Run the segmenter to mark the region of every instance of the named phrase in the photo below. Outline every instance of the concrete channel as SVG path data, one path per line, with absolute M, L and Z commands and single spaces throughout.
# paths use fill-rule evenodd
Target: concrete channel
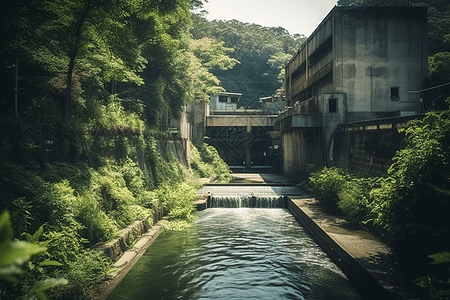
M 351 227 L 345 220 L 327 213 L 325 208 L 314 198 L 306 192 L 298 187 L 296 183 L 290 179 L 279 175 L 271 174 L 259 174 L 240 173 L 234 174 L 230 184 L 205 184 L 203 188 L 198 191 L 198 198 L 195 203 L 199 211 L 207 208 L 208 195 L 221 196 L 239 195 L 270 196 L 285 196 L 285 206 L 330 257 L 343 271 L 365 299 L 383 299 L 410 300 L 419 298 L 414 292 L 414 287 L 399 269 L 395 256 L 389 248 L 368 232 Z M 166 219 L 162 219 L 140 237 L 133 247 L 114 259 L 113 271 L 104 281 L 99 283 L 92 295 L 92 299 L 106 299 L 107 297 L 135 264 L 162 231 L 162 224 Z
M 226 185 L 205 185 L 199 192 L 199 198 L 196 204 L 198 209 L 205 209 L 207 205 L 208 195 L 221 196 L 252 194 L 256 196 L 283 195 L 286 199 L 285 206 L 347 276 L 365 299 L 420 299 L 414 292 L 415 287 L 399 269 L 396 258 L 391 249 L 367 231 L 356 229 L 343 219 L 332 215 L 314 198 L 295 184 L 291 179 L 275 174 L 242 174 L 233 174 L 233 179 L 231 183 Z

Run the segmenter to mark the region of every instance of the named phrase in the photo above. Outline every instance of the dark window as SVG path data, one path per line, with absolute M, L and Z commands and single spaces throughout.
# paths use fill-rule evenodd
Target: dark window
M 293 79 L 294 79 L 306 71 L 306 61 L 304 62 L 293 72 L 291 76 L 292 78 Z
M 219 102 L 225 102 L 226 104 L 227 100 L 227 96 L 219 96 Z
M 398 101 L 399 99 L 399 88 L 397 87 L 391 87 L 391 100 L 394 101 Z
M 234 96 L 232 96 L 231 99 L 231 103 L 237 103 L 238 101 L 238 97 Z
M 332 36 L 330 36 L 320 45 L 317 48 L 309 57 L 309 66 L 311 66 L 319 60 L 325 55 L 333 49 L 333 43 Z
M 329 99 L 329 113 L 336 113 L 337 111 L 337 99 L 333 98 L 329 98 L 328 101 Z

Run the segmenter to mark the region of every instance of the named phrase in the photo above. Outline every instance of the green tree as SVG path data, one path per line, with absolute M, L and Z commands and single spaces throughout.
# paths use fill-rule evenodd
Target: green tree
M 227 91 L 240 92 L 243 94 L 241 98 L 241 105 L 246 106 L 256 106 L 260 97 L 270 95 L 283 84 L 277 81 L 281 70 L 280 65 L 285 60 L 278 60 L 282 54 L 291 55 L 296 52 L 305 38 L 303 35 L 290 35 L 283 27 L 278 27 L 270 28 L 255 24 L 243 23 L 236 20 L 226 21 L 221 21 L 215 20 L 210 22 L 200 15 L 194 15 L 194 22 L 195 25 L 192 31 L 193 37 L 197 39 L 205 37 L 211 36 L 217 40 L 224 42 L 226 46 L 235 49 L 229 56 L 241 62 L 231 70 L 225 71 L 218 69 L 212 71 L 220 80 Z
M 405 147 L 396 154 L 391 167 L 388 172 L 389 176 L 382 183 L 381 188 L 373 190 L 371 194 L 372 201 L 371 206 L 376 217 L 375 222 L 386 230 L 392 242 L 405 259 L 411 259 L 421 263 L 428 255 L 438 252 L 446 251 L 450 248 L 450 244 L 447 237 L 450 233 L 450 222 L 448 216 L 450 212 L 448 204 L 450 199 L 450 110 L 439 112 L 430 112 L 421 120 L 410 121 L 404 131 L 406 135 Z
M 233 49 L 225 47 L 223 42 L 217 42 L 211 38 L 205 37 L 197 40 L 192 40 L 191 52 L 188 53 L 191 61 L 191 66 L 190 70 L 193 83 L 194 97 L 201 99 L 208 100 L 210 94 L 217 94 L 224 90 L 221 86 L 219 79 L 210 72 L 217 68 L 221 70 L 227 70 L 232 68 L 239 62 L 235 59 L 231 58 L 226 54 L 233 51 Z

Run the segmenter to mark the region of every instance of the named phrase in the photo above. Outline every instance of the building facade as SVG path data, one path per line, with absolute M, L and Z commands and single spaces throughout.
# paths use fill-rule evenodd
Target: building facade
M 312 34 L 292 58 L 286 67 L 286 96 L 287 110 L 280 115 L 275 127 L 281 131 L 282 149 L 284 155 L 283 168 L 285 174 L 306 177 L 306 164 L 323 165 L 330 164 L 332 157 L 333 137 L 338 125 L 359 121 L 416 114 L 420 112 L 419 94 L 409 92 L 420 90 L 426 77 L 428 60 L 427 45 L 427 9 L 420 7 L 334 7 Z M 321 154 L 309 153 L 307 145 L 308 140 L 320 141 L 322 149 Z M 299 158 L 292 154 L 292 148 L 304 149 Z M 317 145 L 312 148 L 317 153 Z M 309 137 L 306 140 L 297 136 Z

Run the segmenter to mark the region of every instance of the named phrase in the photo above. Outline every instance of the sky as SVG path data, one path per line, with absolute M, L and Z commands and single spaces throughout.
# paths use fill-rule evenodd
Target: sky
M 216 19 L 221 20 L 230 20 L 235 19 L 242 22 L 249 23 L 253 23 L 268 27 L 276 27 L 280 26 L 288 30 L 290 34 L 302 34 L 309 36 L 336 4 L 338 0 L 208 0 L 210 3 L 204 3 L 204 10 L 208 11 L 207 19 L 212 20 Z

